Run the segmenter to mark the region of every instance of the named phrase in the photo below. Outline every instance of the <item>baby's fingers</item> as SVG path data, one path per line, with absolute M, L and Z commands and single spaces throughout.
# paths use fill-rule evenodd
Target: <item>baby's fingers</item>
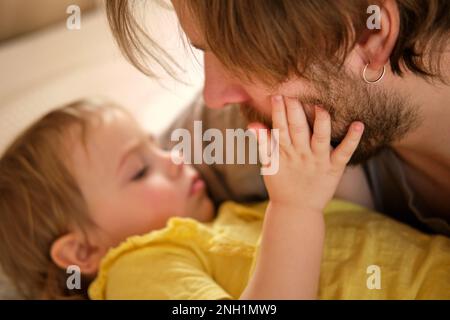
M 272 143 L 270 134 L 268 129 L 263 125 L 259 123 L 252 123 L 248 125 L 248 129 L 252 131 L 256 135 L 258 146 L 258 150 L 260 161 L 262 166 L 269 166 L 272 153 L 271 146 Z
M 286 112 L 286 108 L 284 98 L 281 96 L 272 96 L 272 120 L 273 128 L 279 130 L 279 142 L 281 147 L 288 148 L 292 145 L 292 142 L 289 133 L 287 118 Z
M 330 146 L 331 128 L 330 117 L 329 113 L 325 110 L 319 107 L 315 107 L 315 113 L 314 130 L 313 135 L 311 141 L 311 148 L 315 155 L 323 159 L 325 158 L 329 161 L 331 147 Z
M 345 137 L 342 142 L 338 145 L 331 155 L 331 163 L 336 169 L 344 168 L 350 160 L 358 145 L 361 139 L 364 129 L 364 124 L 361 122 L 354 122 L 350 127 Z
M 310 150 L 310 130 L 304 110 L 302 105 L 297 98 L 290 98 L 286 97 L 285 99 L 287 112 L 287 119 L 291 140 L 295 148 L 299 151 L 306 153 Z

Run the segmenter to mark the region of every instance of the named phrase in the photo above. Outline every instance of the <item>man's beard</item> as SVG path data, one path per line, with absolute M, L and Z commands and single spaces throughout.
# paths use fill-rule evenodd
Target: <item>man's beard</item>
M 374 85 L 367 85 L 362 80 L 341 73 L 340 78 L 334 77 L 334 82 L 328 77 L 328 82 L 316 80 L 315 94 L 301 95 L 297 98 L 302 104 L 311 106 L 319 105 L 330 113 L 332 130 L 331 137 L 331 145 L 336 148 L 342 141 L 346 135 L 350 124 L 355 121 L 362 121 L 365 126 L 364 132 L 360 142 L 349 163 L 353 165 L 363 163 L 375 155 L 384 148 L 401 139 L 409 132 L 418 126 L 419 122 L 418 108 L 410 103 L 407 98 L 393 92 Z M 271 116 L 263 114 L 251 106 L 241 105 L 241 112 L 248 122 L 260 122 L 268 128 L 272 128 Z M 314 115 L 307 115 L 308 121 L 311 131 L 313 127 Z
M 270 115 L 262 114 L 264 113 L 260 112 L 253 107 L 248 106 L 244 104 L 240 104 L 240 111 L 243 116 L 246 120 L 248 124 L 253 123 L 260 123 L 264 125 L 266 127 L 271 129 L 272 127 L 272 120 Z

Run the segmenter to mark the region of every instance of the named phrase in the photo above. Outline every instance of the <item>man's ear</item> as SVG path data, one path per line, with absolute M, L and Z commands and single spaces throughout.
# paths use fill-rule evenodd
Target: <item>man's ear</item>
M 94 274 L 97 272 L 100 261 L 104 255 L 104 251 L 97 247 L 90 246 L 84 238 L 79 233 L 71 232 L 56 239 L 51 246 L 50 254 L 53 261 L 56 265 L 63 269 L 67 269 L 71 265 L 77 265 L 83 274 Z
M 363 55 L 363 59 L 369 63 L 368 69 L 369 69 L 377 73 L 386 65 L 394 48 L 398 38 L 400 25 L 400 16 L 396 0 L 383 0 L 380 9 L 381 13 L 380 24 L 380 29 L 372 29 L 367 28 L 362 37 L 359 39 L 358 44 L 360 51 Z

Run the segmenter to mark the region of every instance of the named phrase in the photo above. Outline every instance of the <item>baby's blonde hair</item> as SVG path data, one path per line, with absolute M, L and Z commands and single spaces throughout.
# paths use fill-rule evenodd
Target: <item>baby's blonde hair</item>
M 86 128 L 90 119 L 110 109 L 92 102 L 84 100 L 69 104 L 46 115 L 16 139 L 0 160 L 0 262 L 6 274 L 25 298 L 59 299 L 64 298 L 87 298 L 88 278 L 83 276 L 81 290 L 69 290 L 66 285 L 68 274 L 53 263 L 50 254 L 51 245 L 59 237 L 71 231 L 72 227 L 83 230 L 91 224 L 86 203 L 78 186 L 70 171 L 70 148 L 69 129 L 78 125 L 80 136 L 85 142 Z

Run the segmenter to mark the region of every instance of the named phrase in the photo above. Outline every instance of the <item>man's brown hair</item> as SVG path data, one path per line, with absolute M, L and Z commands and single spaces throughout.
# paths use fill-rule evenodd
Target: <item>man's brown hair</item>
M 366 9 L 371 5 L 378 5 L 382 8 L 383 0 L 207 0 L 187 0 L 182 2 L 183 10 L 191 14 L 206 42 L 205 44 L 217 57 L 226 68 L 234 73 L 258 78 L 273 83 L 284 81 L 292 75 L 311 78 L 313 71 L 310 67 L 327 71 L 339 69 L 351 49 L 369 32 L 377 32 L 377 30 L 368 30 L 366 23 L 370 16 Z M 390 64 L 394 73 L 400 75 L 407 70 L 422 76 L 441 78 L 441 54 L 447 45 L 450 28 L 450 0 L 396 0 L 400 17 L 400 28 L 397 42 L 390 57 Z M 142 59 L 147 55 L 167 67 L 168 55 L 155 43 L 146 44 L 145 39 L 152 41 L 139 25 L 134 15 L 135 0 L 107 0 L 106 4 L 109 23 L 120 47 L 126 57 L 139 69 L 148 74 L 153 74 L 145 66 Z

